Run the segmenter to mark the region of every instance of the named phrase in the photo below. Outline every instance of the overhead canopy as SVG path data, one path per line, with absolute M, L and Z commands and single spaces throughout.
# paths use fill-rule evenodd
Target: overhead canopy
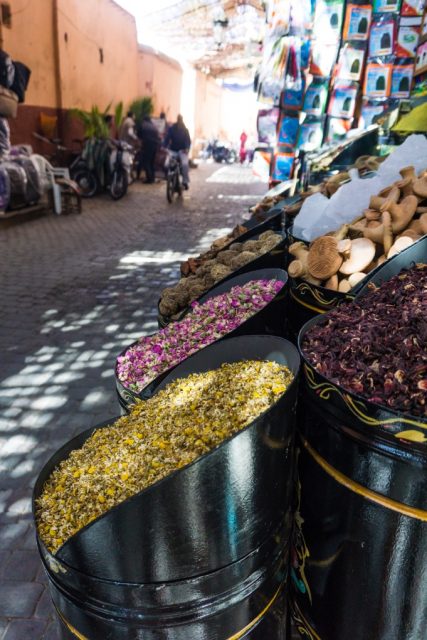
M 159 10 L 154 9 L 145 15 L 144 22 L 151 35 L 159 38 L 159 42 L 167 43 L 169 49 L 181 54 L 198 69 L 216 77 L 236 77 L 248 79 L 252 77 L 261 55 L 261 45 L 265 22 L 264 3 L 260 0 L 179 0 Z

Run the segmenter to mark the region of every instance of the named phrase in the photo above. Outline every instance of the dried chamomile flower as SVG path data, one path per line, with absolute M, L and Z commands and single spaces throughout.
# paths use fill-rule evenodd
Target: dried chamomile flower
M 73 451 L 54 470 L 46 482 L 36 505 L 36 519 L 39 536 L 53 554 L 72 536 L 99 516 L 163 478 L 192 462 L 247 426 L 257 417 L 272 406 L 286 390 L 294 377 L 286 367 L 270 361 L 242 361 L 223 365 L 218 369 L 175 380 L 148 400 L 136 405 L 130 415 L 119 419 L 111 426 L 98 429 L 88 438 L 81 448 Z

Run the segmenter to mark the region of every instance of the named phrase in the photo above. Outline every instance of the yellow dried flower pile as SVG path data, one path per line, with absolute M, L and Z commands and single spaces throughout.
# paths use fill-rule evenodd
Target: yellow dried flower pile
M 48 479 L 37 502 L 36 517 L 39 535 L 49 550 L 54 554 L 64 542 L 89 523 L 120 503 L 216 447 L 224 440 L 244 428 L 279 399 L 294 378 L 287 367 L 268 361 L 242 361 L 231 364 L 224 364 L 218 369 L 176 380 L 151 398 L 136 405 L 130 415 L 118 419 L 113 425 L 96 430 L 80 449 L 72 451 L 67 459 L 61 462 Z

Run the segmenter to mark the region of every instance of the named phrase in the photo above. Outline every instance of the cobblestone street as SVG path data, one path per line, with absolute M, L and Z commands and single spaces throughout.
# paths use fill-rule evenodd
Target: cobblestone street
M 242 220 L 248 209 L 266 190 L 266 186 L 253 178 L 250 169 L 237 166 L 202 165 L 191 173 L 191 188 L 182 201 L 167 205 L 164 182 L 153 185 L 134 184 L 125 198 L 115 204 L 107 195 L 85 202 L 83 215 L 49 216 L 0 222 L 1 297 L 0 322 L 0 640 L 58 640 L 58 634 L 53 618 L 46 582 L 36 548 L 31 512 L 31 491 L 39 470 L 55 450 L 77 433 L 119 413 L 115 392 L 113 370 L 116 355 L 139 335 L 156 330 L 156 306 L 160 290 L 178 279 L 180 261 L 207 248 L 210 242 Z

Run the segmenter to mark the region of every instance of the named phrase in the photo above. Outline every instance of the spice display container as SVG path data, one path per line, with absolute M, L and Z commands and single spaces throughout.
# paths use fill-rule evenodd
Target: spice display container
M 269 303 L 235 329 L 217 341 L 241 335 L 257 334 L 262 335 L 275 335 L 286 337 L 286 309 L 288 301 L 287 288 L 287 273 L 281 269 L 263 269 L 248 272 L 232 278 L 214 287 L 210 291 L 199 298 L 197 302 L 201 304 L 214 297 L 228 292 L 235 286 L 242 286 L 252 281 L 259 280 L 276 280 L 283 283 L 283 287 Z M 154 389 L 159 383 L 177 364 L 161 374 L 139 393 L 130 389 L 120 382 L 117 371 L 116 363 L 115 374 L 116 388 L 121 411 L 128 412 L 131 405 L 140 400 L 151 396 Z M 138 343 L 136 341 L 120 353 L 119 357 L 123 356 L 128 349 Z M 185 317 L 191 312 L 191 308 L 182 316 Z
M 115 638 L 179 639 L 196 638 L 212 640 L 244 636 L 254 640 L 268 638 L 285 640 L 285 594 L 294 474 L 294 433 L 299 357 L 296 348 L 283 338 L 272 336 L 240 336 L 211 345 L 182 362 L 160 384 L 158 389 L 187 374 L 215 369 L 223 363 L 251 359 L 271 360 L 287 366 L 295 377 L 287 390 L 274 405 L 244 429 L 207 454 L 110 510 L 74 535 L 52 556 L 39 538 L 38 545 L 50 582 L 50 589 L 64 629 L 64 639 L 73 628 L 84 638 Z M 44 483 L 58 463 L 83 444 L 95 429 L 90 429 L 70 441 L 51 458 L 40 474 L 34 490 L 34 502 L 40 496 Z
M 425 487 L 427 468 L 427 422 L 425 418 L 396 411 L 352 393 L 319 374 L 305 356 L 302 347 L 304 337 L 311 328 L 327 321 L 327 316 L 318 316 L 304 325 L 299 337 L 299 347 L 303 362 L 302 391 L 303 402 L 298 419 L 299 439 L 298 473 L 300 485 L 291 563 L 293 581 L 292 612 L 301 634 L 324 640 L 367 640 L 403 639 L 418 640 L 427 636 L 427 582 L 425 578 L 427 539 L 427 498 Z
M 289 548 L 282 531 L 277 531 L 276 536 L 270 536 L 266 542 L 246 557 L 218 571 L 187 580 L 139 584 L 99 579 L 78 571 L 59 561 L 41 558 L 49 580 L 49 588 L 60 629 L 60 640 L 90 639 L 103 640 L 110 637 L 116 640 L 187 640 L 195 638 L 202 640 L 216 640 L 244 638 L 248 640 L 290 640 L 288 605 L 288 584 L 287 580 Z
M 306 322 L 320 314 L 326 313 L 334 308 L 340 303 L 351 301 L 354 297 L 359 287 L 355 287 L 354 291 L 347 293 L 343 293 L 339 291 L 334 291 L 318 285 L 310 283 L 303 279 L 289 277 L 289 298 L 288 313 L 289 335 L 292 340 L 296 342 L 299 332 Z M 294 236 L 292 225 L 288 230 L 288 247 L 297 242 L 303 242 L 308 248 L 308 243 Z
M 275 231 L 281 231 L 283 220 L 283 208 L 278 204 L 258 217 L 255 215 L 243 222 L 244 226 L 249 230 L 237 239 L 240 242 L 249 239 L 253 233 L 262 233 L 263 231 L 271 229 Z
M 285 267 L 286 245 L 286 236 L 283 234 L 283 239 L 272 249 L 248 263 L 232 272 L 215 284 L 202 295 L 206 295 L 213 287 L 216 287 L 236 276 L 252 271 L 257 271 L 263 269 L 279 268 L 283 269 Z M 158 307 L 158 324 L 160 328 L 164 327 L 170 322 L 174 320 L 178 320 L 182 318 L 188 310 L 188 307 L 173 317 L 168 317 L 161 313 Z M 244 240 L 257 240 L 259 235 L 258 231 Z M 158 306 L 161 301 L 159 299 Z

